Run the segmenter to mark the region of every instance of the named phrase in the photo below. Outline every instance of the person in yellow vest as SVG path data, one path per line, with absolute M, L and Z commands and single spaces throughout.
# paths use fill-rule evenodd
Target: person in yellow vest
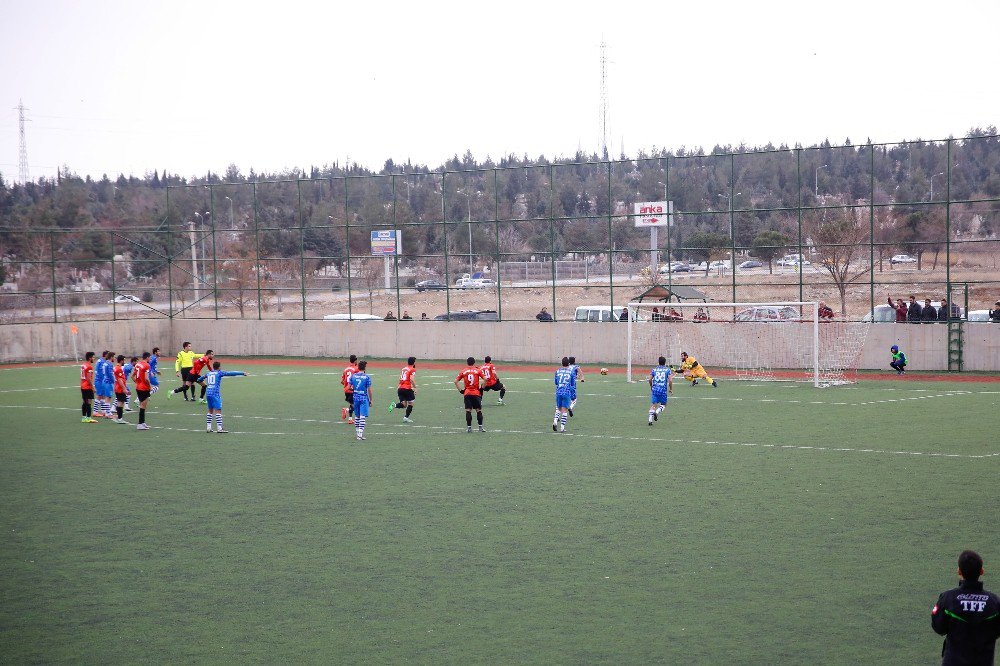
M 182 350 L 178 352 L 175 364 L 175 375 L 180 377 L 182 381 L 182 385 L 167 394 L 168 400 L 174 394 L 183 392 L 185 401 L 189 400 L 187 393 L 190 388 L 191 392 L 191 401 L 196 401 L 195 392 L 193 385 L 196 378 L 192 376 L 192 368 L 195 358 L 201 357 L 201 353 L 191 351 L 191 342 L 185 341 L 182 346 Z
M 704 368 L 700 365 L 695 357 L 682 351 L 681 354 L 681 368 L 684 378 L 691 382 L 692 387 L 698 385 L 698 379 L 704 379 L 714 387 L 717 387 L 717 382 L 708 375 Z

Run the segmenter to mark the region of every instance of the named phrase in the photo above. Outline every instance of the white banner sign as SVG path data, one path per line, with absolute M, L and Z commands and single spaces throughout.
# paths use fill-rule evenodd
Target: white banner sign
M 374 256 L 391 256 L 401 254 L 401 234 L 399 230 L 381 230 L 377 231 L 371 231 L 371 254 Z
M 667 226 L 672 223 L 673 207 L 672 202 L 646 202 L 634 204 L 634 223 L 636 228 L 645 227 L 654 227 Z

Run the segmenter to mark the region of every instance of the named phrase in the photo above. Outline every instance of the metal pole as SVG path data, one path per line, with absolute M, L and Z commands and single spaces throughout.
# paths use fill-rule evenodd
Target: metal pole
M 193 303 L 199 302 L 199 289 L 198 284 L 199 280 L 197 262 L 197 243 L 195 231 L 195 223 L 192 219 L 189 223 L 189 235 L 191 255 L 191 265 L 193 285 Z
M 441 179 L 441 205 L 443 237 L 444 272 L 445 278 L 446 314 L 450 315 L 450 293 L 451 289 L 449 268 L 448 243 L 448 230 L 446 200 L 446 172 L 442 172 Z
M 802 148 L 796 148 L 797 186 L 797 251 L 799 256 L 798 267 L 799 296 L 798 298 L 799 302 L 803 302 L 803 293 L 802 254 L 802 209 L 801 156 Z
M 117 280 L 116 282 L 115 259 L 115 237 L 112 233 L 110 237 L 111 247 L 111 282 L 112 304 L 112 320 L 116 320 L 116 301 L 115 303 Z M 55 284 L 53 280 L 53 291 L 55 291 Z
M 53 304 L 53 322 L 58 324 L 58 303 L 56 291 L 56 258 L 54 238 L 54 231 L 49 231 L 50 249 L 50 262 L 51 285 Z
M 170 209 L 169 196 L 170 188 L 168 185 L 165 197 L 166 201 L 167 243 L 167 266 L 168 280 L 167 284 L 168 292 L 168 318 L 172 320 L 174 315 L 173 308 L 172 272 L 173 256 L 173 241 L 170 220 Z
M 550 183 L 549 192 L 549 201 L 548 212 L 550 231 L 550 250 L 552 285 L 552 315 L 553 321 L 558 321 L 556 305 L 556 281 L 557 277 L 556 264 L 556 254 L 554 224 L 554 178 L 553 167 L 550 163 L 549 168 L 549 179 Z
M 348 299 L 348 311 L 349 319 L 351 319 L 353 314 L 352 305 L 353 300 L 352 296 L 351 265 L 350 232 L 350 217 L 348 200 L 349 194 L 349 188 L 348 183 L 349 179 L 345 174 L 344 181 L 344 186 L 345 200 L 344 204 L 345 222 L 345 240 L 346 244 Z
M 951 196 L 950 192 L 951 180 L 952 159 L 951 155 L 953 139 L 948 139 L 946 146 L 947 167 L 946 184 L 946 263 L 946 291 L 948 302 L 946 317 L 950 320 L 952 311 L 951 276 Z
M 210 228 L 211 238 L 212 260 L 212 280 L 211 284 L 213 293 L 215 319 L 219 320 L 218 266 L 217 257 L 216 228 L 214 212 L 214 188 L 210 186 L 210 211 L 213 222 Z
M 870 156 L 870 202 L 869 206 L 870 216 L 870 238 L 869 242 L 870 282 L 870 298 L 869 311 L 874 312 L 875 297 L 874 294 L 875 288 L 874 284 L 875 280 L 874 275 L 875 237 L 874 214 L 875 163 L 874 155 L 876 146 L 869 144 Z
M 670 162 L 669 157 L 664 159 L 664 197 L 667 207 L 666 247 L 667 257 L 666 261 L 668 268 L 667 278 L 668 288 L 672 291 L 672 259 L 671 242 L 672 210 L 669 195 L 669 176 Z
M 730 194 L 729 198 L 730 252 L 730 268 L 732 283 L 732 302 L 737 302 L 736 295 L 737 288 L 736 283 L 735 258 L 736 248 L 734 216 L 735 164 L 735 156 L 731 153 Z
M 494 217 L 495 229 L 496 251 L 496 273 L 497 297 L 498 301 L 497 306 L 498 316 L 498 320 L 502 321 L 501 273 L 502 252 L 500 248 L 499 215 L 498 180 L 497 169 L 495 166 L 493 170 L 494 182 Z
M 302 179 L 296 180 L 297 188 L 299 228 L 300 246 L 300 279 L 301 295 L 302 319 L 306 320 L 306 287 L 304 247 L 304 219 L 302 207 Z
M 395 237 L 393 257 L 396 281 L 397 317 L 401 322 L 402 318 L 400 290 L 399 269 L 399 252 L 401 244 L 400 231 L 397 222 L 397 211 L 398 205 L 396 195 L 396 176 L 392 174 L 391 179 L 392 203 L 392 212 L 393 226 Z
M 253 182 L 253 203 L 255 236 L 255 271 L 257 278 L 257 302 L 258 320 L 262 320 L 262 306 L 261 308 L 262 292 L 261 284 L 262 278 L 262 274 L 260 258 L 259 237 L 259 228 L 258 205 L 256 182 Z
M 607 219 L 608 227 L 608 253 L 609 275 L 609 302 L 612 314 L 614 311 L 614 280 L 613 275 L 614 249 L 612 215 L 612 167 L 610 159 L 606 164 L 607 168 L 608 188 L 608 215 Z

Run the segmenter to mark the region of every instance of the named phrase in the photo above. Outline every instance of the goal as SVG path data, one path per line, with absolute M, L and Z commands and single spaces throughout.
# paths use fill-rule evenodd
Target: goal
M 761 381 L 808 381 L 818 388 L 852 382 L 847 373 L 853 374 L 871 323 L 819 320 L 819 302 L 730 303 L 634 303 L 628 303 L 628 381 L 637 381 L 663 354 L 671 365 L 680 365 L 680 351 L 687 351 L 707 367 L 727 370 L 730 379 Z

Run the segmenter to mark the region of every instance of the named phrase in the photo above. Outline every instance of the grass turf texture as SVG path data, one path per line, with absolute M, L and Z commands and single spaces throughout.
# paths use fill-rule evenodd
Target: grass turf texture
M 674 397 L 654 428 L 647 427 L 648 390 L 590 370 L 567 434 L 553 434 L 551 373 L 502 374 L 509 404 L 495 407 L 496 393 L 486 397 L 486 434 L 466 433 L 460 396 L 450 383 L 459 369 L 419 368 L 415 424 L 402 424 L 402 411 L 385 412 L 395 394 L 396 370 L 374 370 L 375 403 L 364 443 L 340 419 L 339 368 L 245 366 L 254 376 L 224 380 L 227 435 L 204 434 L 204 406 L 154 395 L 147 433 L 114 423 L 81 424 L 74 366 L 0 370 L 0 410 L 6 426 L 0 453 L 0 528 L 0 662 L 131 662 L 708 663 L 931 663 L 942 642 L 929 628 L 929 611 L 939 591 L 954 585 L 957 553 L 974 547 L 986 557 L 986 587 L 1000 568 L 1000 534 L 993 508 L 999 459 L 990 430 L 998 408 L 997 385 L 901 380 L 822 390 L 800 385 L 721 382 L 719 389 L 676 382 Z

